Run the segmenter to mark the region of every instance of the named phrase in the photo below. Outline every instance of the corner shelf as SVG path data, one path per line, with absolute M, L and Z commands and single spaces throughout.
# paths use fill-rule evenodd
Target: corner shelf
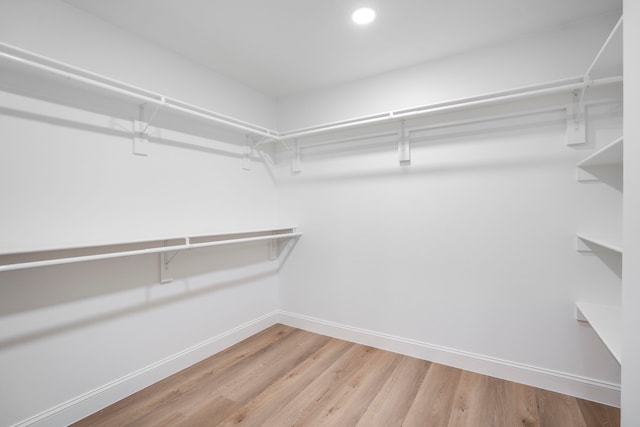
M 577 251 L 590 251 L 589 244 L 594 244 L 617 253 L 622 254 L 623 250 L 622 245 L 622 240 L 621 236 L 611 235 L 613 234 L 601 235 L 592 235 L 580 233 L 576 233 L 577 241 Z
M 601 166 L 622 164 L 623 160 L 623 138 L 622 136 L 589 156 L 578 163 L 577 167 Z
M 621 308 L 614 306 L 582 302 L 576 303 L 576 316 L 577 320 L 589 323 L 589 324 L 611 353 L 618 363 L 621 363 L 622 346 L 621 341 Z
M 618 168 L 622 171 L 624 146 L 623 143 L 623 138 L 622 136 L 593 153 L 581 161 L 577 163 L 576 179 L 579 181 L 584 181 L 599 180 L 597 170 L 602 171 L 602 168 L 613 167 Z

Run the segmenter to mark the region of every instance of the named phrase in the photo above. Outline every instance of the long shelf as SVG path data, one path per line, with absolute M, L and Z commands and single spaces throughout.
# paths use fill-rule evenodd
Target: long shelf
M 622 254 L 623 250 L 622 245 L 622 238 L 621 236 L 609 234 L 605 235 L 593 235 L 581 233 L 577 233 L 576 236 L 578 239 L 578 245 L 581 241 L 587 244 L 594 244 L 612 251 Z M 582 250 L 579 246 L 578 250 Z
M 582 302 L 576 303 L 576 316 L 579 321 L 588 322 L 595 332 L 615 358 L 618 363 L 621 363 L 622 346 L 621 341 L 621 311 L 620 307 Z
M 163 109 L 210 121 L 246 134 L 261 136 L 263 140 L 255 145 L 272 141 L 290 140 L 317 134 L 387 122 L 398 122 L 409 119 L 422 117 L 441 112 L 472 108 L 540 96 L 581 90 L 596 86 L 616 84 L 623 81 L 621 75 L 593 80 L 583 75 L 522 87 L 442 102 L 395 110 L 334 122 L 321 124 L 288 131 L 276 131 L 184 102 L 167 96 L 104 76 L 0 42 L 0 56 L 3 66 L 29 70 L 38 75 L 54 77 L 62 84 L 76 83 L 85 87 L 130 99 L 140 104 L 153 104 Z
M 80 255 L 64 256 L 55 258 L 13 263 L 0 265 L 0 272 L 33 268 L 90 261 L 149 254 L 162 254 L 191 249 L 260 241 L 272 241 L 284 239 L 299 238 L 302 234 L 294 227 L 254 231 L 245 233 L 217 234 L 185 237 L 177 239 L 175 237 L 149 242 L 151 246 L 140 249 L 122 250 L 108 250 L 109 247 L 123 246 L 142 243 L 140 242 L 125 242 L 115 245 L 102 246 L 107 250 L 100 253 L 92 253 L 88 255 Z M 81 252 L 85 249 L 89 252 L 95 252 L 97 247 L 88 247 L 86 248 L 72 248 L 74 252 Z M 64 251 L 70 251 L 69 247 L 49 250 L 45 252 Z M 183 240 L 183 243 L 172 243 L 176 241 Z M 164 242 L 173 242 L 169 245 L 164 245 Z M 15 254 L 6 254 L 3 256 L 10 256 Z
M 620 137 L 612 142 L 584 159 L 577 164 L 578 167 L 583 167 L 602 166 L 623 164 L 623 137 Z

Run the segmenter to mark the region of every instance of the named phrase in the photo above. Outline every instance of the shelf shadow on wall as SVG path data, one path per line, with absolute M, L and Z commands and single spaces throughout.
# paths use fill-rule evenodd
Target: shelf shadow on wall
M 275 263 L 268 267 L 276 273 L 292 248 L 292 244 L 283 247 L 279 259 L 268 261 L 268 244 L 263 241 L 218 247 L 200 248 L 181 251 L 172 262 L 174 269 L 174 281 L 163 285 L 159 284 L 160 259 L 158 254 L 139 255 L 101 260 L 78 262 L 72 264 L 33 268 L 26 270 L 7 271 L 0 273 L 0 288 L 3 297 L 0 301 L 0 319 L 4 316 L 70 303 L 142 288 L 179 286 L 190 278 L 212 274 L 224 274 L 269 262 Z M 15 262 L 21 255 L 2 256 L 4 263 Z M 50 258 L 54 258 L 57 252 L 50 252 Z
M 622 279 L 622 266 L 623 258 L 621 253 L 612 250 L 594 243 L 587 241 L 583 241 L 589 248 L 593 252 L 585 252 L 584 255 L 589 255 L 598 257 L 606 267 L 620 279 Z
M 100 91 L 87 90 L 76 82 L 63 80 L 31 76 L 27 73 L 13 72 L 7 69 L 3 71 L 0 81 L 0 91 L 6 92 L 38 101 L 105 116 L 113 122 L 120 120 L 129 122 L 126 128 L 116 129 L 89 125 L 77 121 L 49 116 L 44 114 L 20 111 L 0 107 L 0 114 L 9 115 L 51 124 L 122 137 L 133 137 L 133 120 L 138 120 L 140 115 L 139 106 L 144 105 L 143 101 L 134 102 L 122 96 L 108 95 Z M 149 130 L 153 130 L 153 125 L 183 133 L 215 141 L 223 141 L 237 146 L 243 144 L 244 136 L 221 126 L 211 126 L 211 122 L 201 118 L 187 118 L 153 105 L 144 107 L 144 119 L 154 117 Z M 181 141 L 181 148 L 201 149 L 200 145 Z M 223 151 L 212 151 L 216 154 L 226 155 L 231 154 Z
M 190 299 L 199 297 L 226 289 L 250 283 L 254 281 L 271 277 L 275 274 L 275 271 L 268 271 L 232 280 L 222 282 L 197 290 L 188 290 L 182 294 L 153 301 L 146 301 L 140 304 L 130 307 L 115 310 L 105 313 L 86 317 L 66 323 L 58 325 L 45 327 L 45 328 L 6 339 L 0 341 L 0 350 L 27 343 L 71 331 L 83 328 L 119 318 L 166 306 Z
M 0 115 L 3 115 L 65 128 L 70 128 L 129 140 L 133 143 L 134 134 L 132 123 L 126 123 L 132 127 L 129 129 L 125 128 L 122 123 L 118 123 L 112 116 L 110 119 L 110 126 L 102 126 L 49 115 L 8 108 L 4 107 L 0 107 Z M 182 140 L 154 135 L 151 132 L 162 133 L 162 129 L 159 129 L 150 127 L 148 139 L 151 142 L 175 147 L 185 149 L 195 150 L 221 156 L 240 159 L 243 156 L 237 151 L 233 151 L 215 147 L 205 144 L 220 143 L 227 139 L 232 139 L 227 136 L 224 139 L 219 136 L 222 134 L 203 131 L 201 132 L 189 132 L 190 135 L 205 139 L 202 143 L 186 141 L 187 137 Z M 174 133 L 178 132 L 182 133 L 182 130 L 170 129 Z M 258 160 L 254 155 L 252 160 Z M 238 142 L 232 145 L 238 145 Z M 234 136 L 236 140 L 238 136 Z
M 0 107 L 0 115 L 10 116 L 22 119 L 39 122 L 61 127 L 72 128 L 84 131 L 99 133 L 112 136 L 124 138 L 133 136 L 133 132 L 123 128 L 119 129 L 89 124 L 62 118 L 36 113 L 2 107 Z
M 419 157 L 428 159 L 429 163 L 419 164 L 414 160 L 418 155 L 412 153 L 412 163 L 408 166 L 399 165 L 396 154 L 395 140 L 389 138 L 370 142 L 362 142 L 354 146 L 338 146 L 313 148 L 303 151 L 303 172 L 298 176 L 282 180 L 283 185 L 295 185 L 306 182 L 321 182 L 340 181 L 350 179 L 384 179 L 395 176 L 472 172 L 487 170 L 507 170 L 529 168 L 536 168 L 541 164 L 573 164 L 575 160 L 570 151 L 556 151 L 552 153 L 533 155 L 519 152 L 513 144 L 523 144 L 517 139 L 523 135 L 550 130 L 557 132 L 565 126 L 565 116 L 559 113 L 526 123 L 503 123 L 499 126 L 483 127 L 468 127 L 464 129 L 450 129 L 435 135 L 422 133 L 411 138 L 412 149 L 423 151 Z M 312 168 L 312 163 L 353 156 L 354 166 L 353 170 L 337 172 L 324 170 L 320 172 L 308 173 L 304 165 L 306 160 Z M 464 156 L 451 155 L 454 151 L 483 146 L 489 136 L 496 136 L 498 144 L 510 151 L 496 151 L 495 146 L 496 141 L 490 141 L 493 147 L 479 148 L 475 153 L 473 158 L 464 159 Z M 358 162 L 355 157 L 365 154 L 383 154 L 387 153 L 390 163 L 382 165 L 378 159 L 376 167 L 367 167 L 366 162 Z M 449 156 L 439 160 L 435 157 L 429 159 L 425 150 L 440 147 L 450 147 Z M 565 142 L 554 137 L 563 147 Z M 530 138 L 525 144 L 531 144 Z

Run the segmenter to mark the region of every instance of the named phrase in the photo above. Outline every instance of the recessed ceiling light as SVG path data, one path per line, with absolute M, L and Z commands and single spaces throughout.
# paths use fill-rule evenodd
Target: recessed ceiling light
M 352 20 L 357 24 L 362 25 L 371 23 L 375 19 L 376 15 L 375 11 L 370 8 L 360 8 L 353 12 L 352 16 Z

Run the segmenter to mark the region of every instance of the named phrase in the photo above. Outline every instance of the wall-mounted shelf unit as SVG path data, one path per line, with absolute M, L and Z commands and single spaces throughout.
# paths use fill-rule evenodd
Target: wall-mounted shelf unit
M 171 281 L 169 266 L 176 254 L 181 251 L 193 249 L 261 241 L 270 241 L 270 259 L 276 259 L 280 248 L 278 242 L 289 239 L 296 239 L 303 235 L 294 227 L 263 230 L 193 236 L 176 238 L 172 237 L 141 242 L 125 242 L 107 245 L 66 248 L 55 248 L 44 251 L 15 254 L 4 254 L 0 256 L 0 260 L 5 259 L 18 261 L 0 264 L 0 272 L 19 270 L 65 264 L 150 254 L 160 254 L 160 271 L 161 283 Z
M 621 363 L 621 304 L 615 305 L 606 305 L 595 302 L 577 302 L 576 307 L 576 317 L 578 321 L 588 322 L 596 334 L 602 341 L 618 363 Z M 619 137 L 602 148 L 596 151 L 576 164 L 578 181 L 586 181 L 601 180 L 601 176 L 609 176 L 613 173 L 619 177 L 620 183 L 619 187 L 614 185 L 614 188 L 622 189 L 623 149 L 623 137 Z M 594 245 L 621 256 L 623 252 L 622 234 L 576 233 L 576 249 L 580 252 L 592 252 L 599 254 Z M 603 169 L 607 169 L 610 171 L 605 173 Z
M 406 121 L 448 112 L 488 106 L 548 95 L 567 93 L 576 95 L 591 87 L 622 83 L 621 75 L 592 80 L 587 74 L 506 90 L 442 102 L 401 109 L 281 132 L 222 114 L 142 88 L 110 78 L 0 42 L 0 66 L 21 74 L 31 74 L 36 79 L 43 79 L 64 87 L 72 87 L 115 97 L 141 107 L 142 113 L 130 118 L 133 122 L 134 154 L 147 155 L 143 143 L 135 144 L 147 138 L 146 131 L 158 111 L 168 112 L 210 123 L 246 136 L 253 136 L 252 140 L 246 143 L 258 147 L 267 143 L 280 142 L 296 154 L 297 140 L 311 136 L 386 123 L 397 124 L 398 129 L 404 128 Z M 581 99 L 564 107 L 567 111 L 567 130 L 569 143 L 584 143 L 584 133 L 580 111 L 585 107 Z M 405 164 L 410 162 L 409 141 L 401 131 L 398 140 L 400 163 Z M 144 113 L 144 108 L 152 108 L 148 115 Z
M 160 94 L 156 92 L 114 79 L 13 46 L 0 42 L 0 66 L 8 70 L 22 74 L 29 74 L 33 79 L 46 81 L 52 84 L 61 86 L 62 90 L 75 88 L 91 93 L 107 96 L 136 105 L 155 108 L 154 113 L 160 108 L 166 111 L 200 120 L 204 120 L 218 126 L 235 130 L 244 134 L 254 135 L 267 138 L 272 137 L 277 137 L 277 133 L 265 127 L 257 125 L 179 100 Z M 136 121 L 141 118 L 135 117 Z
M 576 305 L 576 316 L 579 321 L 588 322 L 599 337 L 612 354 L 618 363 L 621 363 L 622 346 L 621 343 L 621 324 L 621 307 L 583 302 L 578 302 Z
M 611 293 L 607 299 L 608 304 L 603 304 L 598 301 L 582 301 L 576 303 L 576 320 L 584 322 L 588 322 L 595 333 L 605 345 L 617 362 L 621 364 L 622 347 L 621 342 L 622 326 L 621 299 L 615 306 L 608 303 L 620 298 L 618 293 L 620 288 L 607 287 L 604 292 Z M 623 158 L 624 150 L 622 135 L 585 158 L 576 164 L 576 181 L 599 181 L 610 186 L 609 191 L 615 191 L 621 194 L 623 189 Z M 623 252 L 622 232 L 615 234 L 585 233 L 576 233 L 576 249 L 580 252 L 592 252 L 600 257 L 606 263 L 612 265 L 610 257 L 606 252 L 612 252 L 614 257 L 620 261 L 615 270 L 621 269 L 621 259 Z M 586 72 L 589 76 L 614 36 L 623 25 L 621 17 Z M 610 224 L 599 228 L 605 230 L 615 230 Z M 622 271 L 617 272 L 613 271 L 620 276 Z M 604 252 L 597 248 L 603 248 Z M 622 211 L 620 205 L 620 216 Z

